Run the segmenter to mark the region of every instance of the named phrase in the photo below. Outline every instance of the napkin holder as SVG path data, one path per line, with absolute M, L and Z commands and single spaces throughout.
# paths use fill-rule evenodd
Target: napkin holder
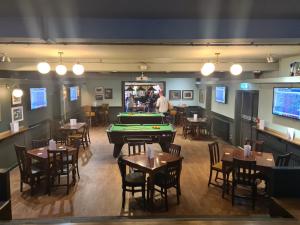
M 14 133 L 19 132 L 19 122 L 15 121 L 13 122 L 11 122 L 10 125 L 11 132 Z
M 71 126 L 75 126 L 77 123 L 77 119 L 70 119 L 70 124 Z
M 259 129 L 264 130 L 265 126 L 265 121 L 264 120 L 260 120 L 259 123 Z
M 194 114 L 193 116 L 194 120 L 197 120 L 198 118 L 198 114 Z
M 147 151 L 147 155 L 148 159 L 153 159 L 154 157 L 154 150 L 148 146 Z
M 50 140 L 49 141 L 49 148 L 47 149 L 52 150 L 56 150 L 57 149 L 56 142 L 52 139 Z
M 251 154 L 251 145 L 244 145 L 244 157 L 249 157 Z
M 287 128 L 288 141 L 289 140 L 291 141 L 294 140 L 295 136 L 295 129 L 293 128 Z

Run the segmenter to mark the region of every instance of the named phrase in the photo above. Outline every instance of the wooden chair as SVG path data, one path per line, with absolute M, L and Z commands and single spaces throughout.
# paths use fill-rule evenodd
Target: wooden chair
M 128 142 L 128 155 L 142 154 L 140 153 L 143 152 L 145 153 L 146 151 L 146 146 L 145 142 Z
M 85 149 L 86 146 L 88 146 L 87 133 L 87 125 L 85 125 L 84 127 L 83 125 L 83 130 L 77 133 L 69 135 L 68 137 L 71 144 L 74 140 L 80 140 L 80 142 L 84 149 Z
M 167 163 L 166 169 L 161 173 L 157 173 L 155 176 L 154 181 L 154 185 L 155 185 L 161 188 L 160 189 L 156 189 L 154 190 L 160 192 L 161 196 L 164 197 L 165 201 L 165 207 L 168 212 L 168 197 L 167 190 L 171 188 L 175 188 L 176 189 L 177 203 L 178 205 L 180 201 L 179 197 L 181 193 L 180 183 L 180 179 L 182 164 L 182 159 L 179 159 L 179 160 Z
M 41 139 L 39 140 L 32 140 L 31 144 L 33 149 L 35 148 L 39 148 L 48 146 L 49 144 L 49 139 Z
M 122 207 L 124 210 L 125 204 L 125 195 L 126 191 L 131 192 L 134 197 L 134 193 L 138 192 L 142 192 L 142 197 L 144 205 L 145 208 L 145 195 L 146 185 L 145 174 L 140 172 L 132 172 L 127 174 L 126 171 L 126 164 L 122 158 L 123 157 L 119 157 L 118 160 L 118 164 L 122 180 Z
M 210 173 L 208 182 L 208 186 L 211 184 L 215 186 L 223 188 L 223 185 L 221 185 L 221 186 L 211 182 L 212 175 L 213 171 L 216 171 L 215 181 L 219 180 L 217 179 L 223 180 L 223 182 L 225 182 L 223 179 L 218 177 L 218 174 L 221 173 L 223 174 L 223 177 L 225 176 L 228 182 L 230 171 L 231 173 L 231 168 L 225 168 L 226 174 L 224 174 L 223 173 L 223 164 L 220 158 L 220 155 L 218 142 L 214 142 L 210 144 L 208 144 L 210 157 Z M 224 190 L 222 191 L 224 192 Z M 222 194 L 224 195 L 224 193 Z
M 236 189 L 238 185 L 242 185 L 243 187 L 247 187 L 251 188 L 251 194 L 248 198 L 252 199 L 252 208 L 254 211 L 255 207 L 255 202 L 257 191 L 257 180 L 256 165 L 256 161 L 240 160 L 235 158 L 233 159 L 232 178 L 232 205 L 234 205 L 236 196 L 237 197 L 243 198 L 247 198 L 248 197 L 237 195 L 236 194 Z
M 175 156 L 180 156 L 181 150 L 181 146 L 179 145 L 174 144 L 170 144 L 168 151 L 169 153 Z
M 77 139 L 73 140 L 70 144 L 70 146 L 76 149 L 76 153 L 73 155 L 69 155 L 69 159 L 68 159 L 71 164 L 73 160 L 74 160 L 75 165 L 78 178 L 80 178 L 79 169 L 79 154 L 81 142 L 79 139 Z M 74 157 L 76 158 L 73 159 L 73 157 Z
M 51 138 L 55 140 L 57 144 L 58 143 L 63 144 L 67 144 L 68 140 L 68 133 L 64 131 L 63 132 L 60 128 L 64 123 L 64 121 L 59 121 L 53 120 L 51 124 Z
M 288 153 L 283 155 L 278 155 L 276 160 L 275 162 L 275 166 L 278 167 L 287 167 L 289 166 L 289 162 L 292 155 L 292 153 Z
M 30 185 L 31 190 L 31 194 L 33 194 L 33 190 L 36 185 L 40 181 L 41 177 L 45 174 L 41 169 L 34 167 L 31 164 L 31 160 L 27 155 L 26 148 L 27 147 L 23 146 L 14 145 L 15 150 L 17 158 L 18 165 L 20 173 L 20 192 L 23 192 L 23 183 Z
M 195 131 L 195 127 L 191 125 L 191 123 L 186 119 L 188 118 L 184 118 L 183 127 L 183 135 L 185 139 L 187 138 L 188 134 L 193 134 L 197 131 Z
M 109 120 L 109 104 L 102 104 L 100 109 L 99 114 L 100 118 L 102 118 L 103 122 L 105 125 L 108 124 Z
M 75 160 L 75 156 L 71 157 L 69 157 L 71 153 L 68 151 L 64 149 L 60 150 L 51 150 L 47 149 L 48 157 L 48 193 L 50 196 L 51 192 L 51 188 L 54 187 L 64 186 L 67 187 L 67 192 L 65 193 L 69 194 L 69 190 L 70 186 L 74 183 L 75 183 L 76 177 L 75 179 L 76 169 Z M 62 184 L 61 185 L 60 179 L 61 181 L 61 176 L 65 176 L 66 178 L 66 183 Z M 72 173 L 72 183 L 70 181 L 70 173 Z M 56 179 L 58 179 L 58 183 L 54 183 Z M 69 159 L 72 158 L 71 160 Z
M 211 119 L 208 117 L 207 117 L 205 122 L 200 124 L 198 127 L 199 131 L 200 134 L 203 135 L 210 137 L 211 135 Z
M 91 127 L 92 125 L 92 121 L 94 121 L 96 116 L 96 114 L 93 110 L 92 112 L 92 107 L 90 106 L 86 106 L 88 105 L 84 106 L 83 107 L 84 114 L 88 121 L 88 123 Z

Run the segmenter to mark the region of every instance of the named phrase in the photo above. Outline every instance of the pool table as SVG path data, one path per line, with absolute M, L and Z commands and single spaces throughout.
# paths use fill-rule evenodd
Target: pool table
M 164 114 L 160 113 L 142 112 L 141 113 L 137 112 L 122 112 L 117 115 L 120 124 L 160 124 L 164 123 Z
M 171 124 L 149 124 L 145 125 L 137 124 L 111 124 L 107 129 L 107 133 L 109 142 L 114 144 L 114 150 L 113 155 L 115 158 L 119 156 L 123 145 L 131 141 L 144 141 L 149 144 L 155 143 L 159 143 L 163 151 L 168 151 L 169 145 L 173 142 L 175 137 L 176 131 L 175 127 Z

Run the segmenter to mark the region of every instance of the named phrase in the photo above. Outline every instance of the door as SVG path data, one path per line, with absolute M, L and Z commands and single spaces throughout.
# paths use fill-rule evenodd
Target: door
M 244 145 L 246 139 L 250 139 L 251 140 L 255 139 L 255 135 L 252 128 L 255 124 L 258 113 L 258 100 L 259 92 L 257 91 L 237 91 L 236 96 L 236 106 L 235 110 L 236 120 L 236 141 L 237 145 L 242 146 Z

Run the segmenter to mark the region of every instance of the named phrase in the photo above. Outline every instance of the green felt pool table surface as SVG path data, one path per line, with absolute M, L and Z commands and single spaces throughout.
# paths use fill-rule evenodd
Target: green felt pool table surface
M 150 131 L 148 132 L 154 131 L 152 132 L 159 131 L 171 131 L 171 132 L 175 131 L 173 125 L 169 124 L 148 124 L 144 125 L 134 124 L 113 124 L 110 129 L 110 131 L 115 132 L 119 132 L 142 131 Z
M 163 117 L 165 116 L 161 113 L 139 113 L 125 112 L 121 112 L 123 113 L 119 113 L 118 117 Z

